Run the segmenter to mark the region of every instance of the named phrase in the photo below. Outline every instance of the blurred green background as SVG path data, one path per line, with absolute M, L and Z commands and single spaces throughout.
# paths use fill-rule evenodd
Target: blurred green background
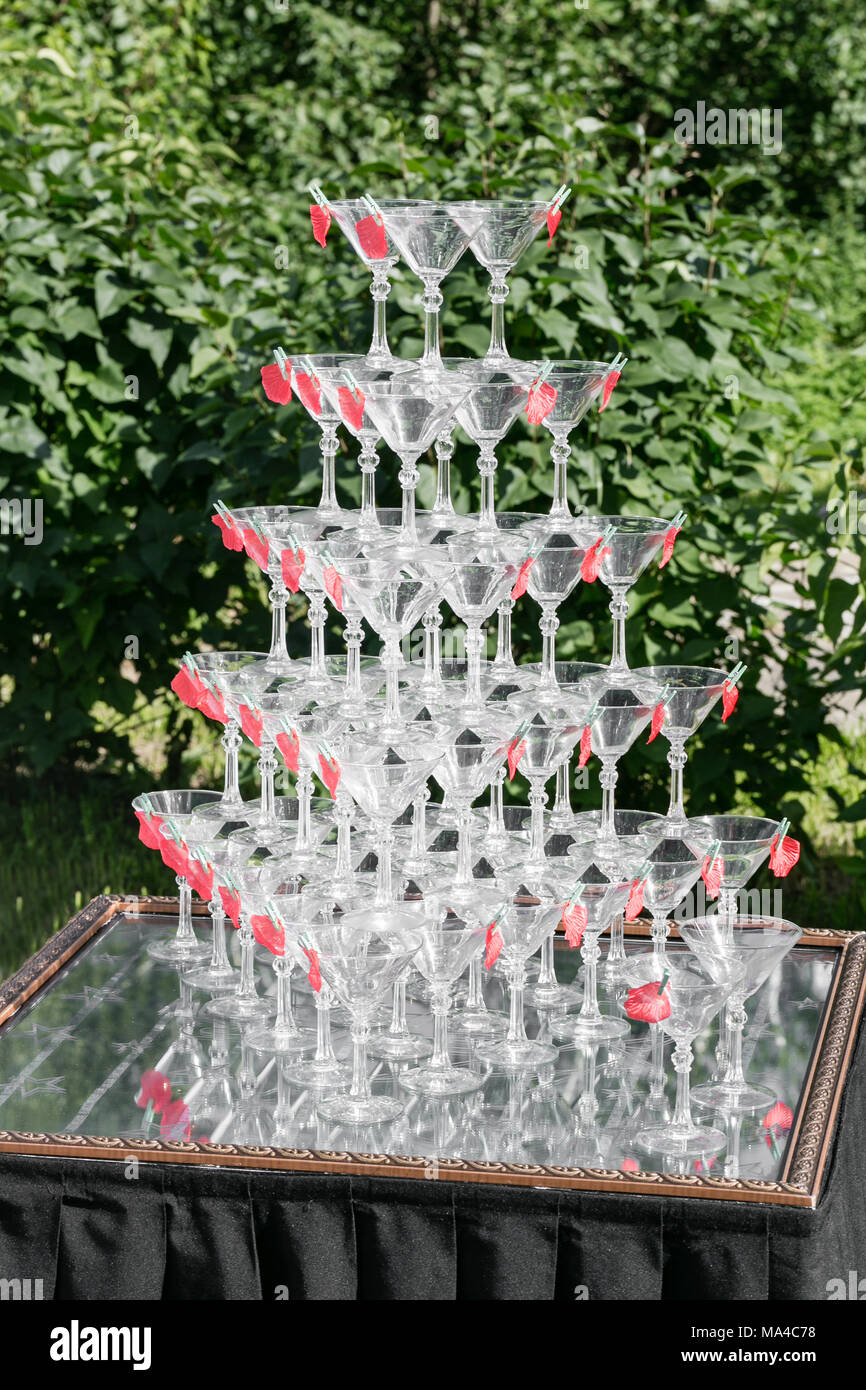
M 855 13 L 841 0 L 582 3 L 542 0 L 378 4 L 180 0 L 10 0 L 0 17 L 0 318 L 0 497 L 43 499 L 43 543 L 0 534 L 0 777 L 0 967 L 9 970 L 97 891 L 169 891 L 167 873 L 137 842 L 128 800 L 139 789 L 207 783 L 221 770 L 214 731 L 165 692 L 186 647 L 260 647 L 270 631 L 265 591 L 255 567 L 222 550 L 210 505 L 318 499 L 317 432 L 300 406 L 274 407 L 263 398 L 258 371 L 278 342 L 288 351 L 365 348 L 371 320 L 367 273 L 335 226 L 325 252 L 312 241 L 306 185 L 315 179 L 330 193 L 469 197 L 575 188 L 551 249 L 539 237 L 512 276 L 506 335 L 514 355 L 631 358 L 610 409 L 580 426 L 570 474 L 572 496 L 602 510 L 690 514 L 673 562 L 660 576 L 653 566 L 633 592 L 629 659 L 717 664 L 738 656 L 750 665 L 736 715 L 725 728 L 714 714 L 689 748 L 689 808 L 787 813 L 804 843 L 802 862 L 784 888 L 784 911 L 805 925 L 861 926 L 865 895 L 866 790 L 864 565 L 866 380 L 866 230 L 866 55 Z M 500 451 L 499 508 L 546 509 L 552 486 L 548 434 L 518 425 Z M 775 154 L 754 143 L 678 144 L 675 113 L 698 106 L 780 111 L 782 146 Z M 483 353 L 489 329 L 486 277 L 468 254 L 444 283 L 443 344 L 451 352 Z M 557 655 L 607 659 L 611 630 L 600 584 L 563 611 Z M 667 780 L 662 741 L 623 760 L 618 804 L 665 808 Z M 418 281 L 398 270 L 388 307 L 393 349 L 416 356 L 423 341 Z M 478 505 L 474 453 L 464 442 L 455 455 L 458 506 Z M 346 505 L 360 501 L 355 444 L 342 440 L 337 489 Z M 538 658 L 537 608 L 518 604 L 515 644 L 520 658 Z M 378 476 L 380 501 L 398 501 L 396 467 L 385 457 Z M 292 611 L 292 651 L 308 648 L 303 603 Z M 421 505 L 432 502 L 434 474 L 422 464 Z M 574 802 L 599 804 L 596 778 Z M 836 504 L 853 496 L 840 530 Z M 336 623 L 328 649 L 343 649 Z

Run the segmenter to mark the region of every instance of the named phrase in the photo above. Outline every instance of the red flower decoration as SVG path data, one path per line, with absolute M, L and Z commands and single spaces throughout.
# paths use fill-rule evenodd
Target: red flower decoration
M 315 240 L 322 248 L 326 248 L 327 236 L 331 223 L 331 215 L 328 209 L 319 205 L 318 203 L 310 204 L 310 216 Z
M 550 247 L 554 235 L 561 221 L 562 213 L 560 208 L 552 208 L 548 210 L 546 219 L 549 236 L 547 245 Z
M 243 534 L 231 518 L 227 519 L 217 513 L 211 517 L 212 522 L 221 530 L 223 543 L 226 548 L 235 551 L 243 550 Z
M 163 863 L 177 874 L 189 878 L 189 870 L 188 851 L 183 842 L 176 842 L 173 838 L 161 836 L 160 850 Z
M 148 848 L 154 850 L 160 850 L 162 838 L 159 834 L 159 830 L 163 823 L 163 819 L 155 815 L 148 817 L 143 813 L 136 810 L 135 814 L 139 824 L 139 839 Z
M 793 1122 L 793 1111 L 783 1102 L 777 1101 L 763 1118 L 762 1123 L 767 1130 L 778 1129 L 786 1132 L 791 1129 Z
M 267 538 L 260 538 L 252 528 L 245 528 L 243 532 L 244 548 L 247 554 L 257 565 L 262 571 L 267 572 L 267 567 L 269 551 L 269 543 Z
M 531 556 L 526 558 L 521 565 L 517 578 L 511 592 L 511 597 L 514 601 L 519 598 L 526 592 L 529 572 L 535 562 L 535 558 Z
M 305 551 L 299 547 L 296 552 L 289 548 L 281 550 L 281 570 L 285 584 L 292 593 L 297 593 L 300 586 L 300 580 L 303 573 L 305 562 Z
M 321 752 L 318 757 L 321 778 L 329 791 L 332 798 L 336 797 L 336 792 L 340 782 L 341 772 L 337 759 L 333 757 L 327 758 Z
M 371 214 L 355 223 L 355 230 L 361 247 L 366 256 L 371 260 L 377 261 L 386 258 L 388 250 L 386 234 L 384 224 L 376 215 Z
M 644 892 L 645 880 L 635 879 L 632 883 L 624 914 L 625 921 L 632 921 L 636 919 L 644 908 Z
M 729 686 L 727 681 L 723 684 L 722 697 L 723 710 L 722 717 L 722 722 L 725 723 L 734 710 L 736 706 L 739 696 L 739 692 L 737 686 Z
M 291 397 L 291 379 L 290 375 L 291 365 L 287 360 L 285 377 L 278 363 L 270 363 L 260 369 L 263 388 L 268 399 L 273 402 L 283 405 L 289 404 Z
M 343 613 L 343 585 L 341 577 L 333 565 L 328 565 L 324 568 L 323 575 L 326 591 L 339 612 Z
M 239 893 L 221 885 L 219 887 L 219 893 L 225 913 L 233 923 L 235 928 L 239 928 L 239 923 L 241 906 Z
M 168 1140 L 179 1141 L 189 1140 L 191 1135 L 191 1125 L 188 1105 L 179 1098 L 168 1103 L 165 1107 L 160 1126 L 160 1137 Z
M 702 863 L 701 874 L 709 898 L 714 899 L 718 897 L 724 872 L 724 863 L 722 857 L 716 853 L 711 863 L 710 855 L 705 856 Z
M 641 1171 L 638 1163 L 633 1157 L 626 1157 L 621 1164 L 621 1171 L 628 1173 L 635 1173 Z
M 660 993 L 661 979 L 629 990 L 624 1007 L 627 1016 L 633 1020 L 651 1023 L 657 1023 L 670 1016 L 671 1010 L 667 983 Z
M 526 738 L 518 740 L 516 737 L 508 747 L 507 758 L 509 774 L 509 781 L 513 780 L 520 762 L 526 750 Z
M 296 388 L 299 398 L 310 413 L 317 417 L 321 414 L 321 387 L 318 378 L 296 370 L 295 379 Z
M 212 689 L 206 689 L 198 706 L 199 710 L 209 718 L 224 724 L 228 723 L 228 716 L 224 706 L 222 695 L 218 688 L 214 686 Z
M 607 407 L 614 389 L 622 373 L 618 370 L 614 370 L 609 373 L 604 382 L 602 397 L 602 402 L 599 408 L 599 414 Z
M 659 564 L 659 569 L 664 568 L 671 559 L 674 549 L 675 542 L 681 528 L 671 526 L 665 534 L 662 559 Z
M 160 1114 L 171 1099 L 171 1085 L 168 1077 L 156 1070 L 148 1069 L 141 1075 L 140 1088 L 135 1100 L 136 1105 L 140 1108 L 145 1109 L 149 1103 L 155 1114 Z
M 338 390 L 338 399 L 340 411 L 343 419 L 350 428 L 357 431 L 362 428 L 365 403 L 365 394 L 359 388 L 357 394 L 347 386 L 340 386 Z
M 503 939 L 497 925 L 497 920 L 488 925 L 485 942 L 485 969 L 489 971 L 493 966 L 498 958 L 503 946 Z
M 257 747 L 261 746 L 263 727 L 263 717 L 260 711 L 252 708 L 246 704 L 239 704 L 239 711 L 241 728 L 243 732 Z
M 285 951 L 285 933 L 283 928 L 274 923 L 269 915 L 262 914 L 251 916 L 250 921 L 255 940 L 276 956 L 283 956 Z
M 580 903 L 570 904 L 566 903 L 563 908 L 561 919 L 561 924 L 564 929 L 566 942 L 571 947 L 575 948 L 581 945 L 588 918 L 587 909 Z
M 197 708 L 202 697 L 203 689 L 201 684 L 190 672 L 187 666 L 183 664 L 169 686 L 182 702 L 192 709 Z
M 525 408 L 525 413 L 530 424 L 540 424 L 553 409 L 557 399 L 557 390 L 547 382 L 537 382 L 530 389 Z
M 584 728 L 581 735 L 579 747 L 579 751 L 578 770 L 582 770 L 586 765 L 589 759 L 592 755 L 591 736 L 591 727 L 588 723 Z
M 320 992 L 322 985 L 322 979 L 318 954 L 314 949 L 302 948 L 310 964 L 308 975 L 308 980 L 311 986 L 316 993 Z
M 647 744 L 651 744 L 661 731 L 663 727 L 665 714 L 665 706 L 664 702 L 661 702 L 654 708 L 652 716 L 650 734 L 647 740 Z
M 280 752 L 288 769 L 297 773 L 299 769 L 299 737 L 293 729 L 290 733 L 279 733 L 276 738 L 276 745 Z
M 602 548 L 603 537 L 599 537 L 595 543 L 587 550 L 581 565 L 581 577 L 584 582 L 592 583 L 597 580 L 602 562 L 610 553 L 610 549 L 607 545 Z
M 800 858 L 800 843 L 792 837 L 786 836 L 780 846 L 778 832 L 772 843 L 769 860 L 770 869 L 777 876 L 785 878 Z
M 190 858 L 189 865 L 192 877 L 191 881 L 194 889 L 198 895 L 205 903 L 209 903 L 213 898 L 214 869 L 210 863 L 204 863 L 200 860 Z

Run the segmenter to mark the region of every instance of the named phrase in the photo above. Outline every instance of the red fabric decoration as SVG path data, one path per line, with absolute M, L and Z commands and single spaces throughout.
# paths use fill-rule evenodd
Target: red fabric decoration
M 579 747 L 579 751 L 578 770 L 582 770 L 586 765 L 589 759 L 592 755 L 591 736 L 591 727 L 588 723 L 584 728 L 581 735 Z
M 762 1123 L 767 1130 L 776 1129 L 787 1131 L 791 1129 L 793 1122 L 793 1111 L 783 1102 L 777 1100 L 764 1117 Z
M 659 564 L 659 569 L 663 568 L 667 565 L 673 554 L 675 542 L 681 528 L 671 526 L 665 534 L 662 559 Z
M 721 856 L 717 854 L 711 864 L 709 855 L 705 856 L 702 863 L 701 874 L 709 898 L 714 899 L 718 896 L 724 871 L 724 864 Z
M 557 399 L 557 390 L 547 382 L 541 382 L 533 385 L 530 389 L 525 408 L 525 413 L 530 424 L 540 424 L 553 409 Z
M 565 938 L 568 945 L 573 948 L 581 945 L 588 918 L 587 909 L 580 903 L 570 904 L 566 903 L 563 908 L 561 923 L 565 931 Z
M 503 946 L 503 939 L 497 927 L 497 921 L 493 921 L 487 928 L 485 944 L 485 969 L 489 971 L 493 966 L 498 958 Z
M 284 581 L 288 589 L 293 593 L 298 593 L 305 563 L 305 551 L 299 547 L 296 552 L 288 548 L 281 551 L 281 570 Z
M 209 903 L 213 896 L 213 867 L 192 856 L 188 857 L 189 878 L 192 888 L 204 902 Z
M 278 734 L 275 741 L 288 769 L 297 773 L 299 769 L 299 737 L 293 729 L 290 733 L 282 733 Z
M 662 981 L 658 980 L 629 990 L 624 1007 L 627 1016 L 633 1020 L 651 1023 L 657 1023 L 670 1016 L 671 1010 L 667 984 L 660 995 L 659 988 Z
M 739 692 L 737 686 L 729 686 L 726 681 L 723 686 L 722 697 L 723 710 L 722 717 L 722 722 L 725 723 L 734 710 L 736 706 L 739 696 Z
M 276 956 L 283 956 L 285 951 L 285 934 L 283 928 L 275 924 L 269 914 L 251 915 L 250 922 L 255 940 Z
M 287 362 L 286 367 L 287 376 L 284 376 L 278 363 L 270 363 L 260 369 L 263 388 L 268 399 L 273 402 L 283 405 L 289 404 L 291 397 L 291 385 L 290 370 L 291 364 Z
M 239 704 L 239 711 L 241 728 L 244 734 L 259 748 L 261 744 L 263 728 L 263 717 L 260 711 L 245 704 Z
M 321 414 L 321 387 L 317 377 L 296 371 L 295 378 L 296 389 L 299 397 L 310 413 L 317 417 Z
M 188 667 L 184 663 L 169 686 L 182 702 L 192 709 L 197 708 L 202 695 L 202 688 L 200 684 L 191 674 Z
M 357 431 L 362 428 L 365 403 L 365 394 L 359 389 L 357 395 L 349 387 L 340 386 L 338 390 L 338 399 L 340 411 L 343 419 L 350 428 Z
M 581 577 L 584 582 L 591 583 L 595 582 L 599 575 L 601 564 L 606 556 L 610 554 L 610 549 L 607 545 L 602 548 L 603 537 L 599 537 L 596 541 L 587 551 L 581 565 Z
M 323 571 L 323 575 L 326 591 L 339 612 L 343 613 L 343 584 L 339 573 L 333 565 L 327 565 Z
M 322 979 L 318 954 L 316 950 L 302 947 L 303 951 L 310 963 L 310 967 L 308 973 L 308 980 L 311 986 L 316 993 L 320 992 L 322 987 Z
M 509 746 L 507 754 L 508 767 L 509 771 L 509 781 L 513 780 L 520 762 L 526 750 L 526 738 L 518 740 L 515 738 Z
M 555 209 L 552 208 L 548 210 L 546 219 L 549 236 L 547 245 L 550 247 L 554 235 L 561 220 L 562 214 L 560 207 Z
M 635 879 L 632 884 L 624 915 L 626 921 L 632 921 L 636 919 L 644 908 L 644 892 L 645 880 Z
M 140 1088 L 135 1100 L 136 1105 L 140 1108 L 145 1109 L 149 1103 L 155 1114 L 160 1114 L 171 1099 L 172 1089 L 168 1077 L 156 1070 L 148 1069 L 141 1075 Z
M 165 1139 L 176 1141 L 186 1141 L 190 1139 L 191 1133 L 191 1124 L 188 1106 L 184 1100 L 178 1098 L 168 1103 L 165 1107 L 160 1126 L 160 1136 Z
M 331 215 L 328 209 L 319 205 L 318 203 L 310 204 L 310 216 L 315 240 L 322 248 L 326 248 L 327 236 L 331 223 Z
M 239 893 L 231 890 L 224 886 L 219 885 L 219 893 L 222 904 L 226 914 L 232 922 L 235 928 L 239 928 L 239 922 L 241 906 Z
M 223 543 L 226 548 L 235 551 L 243 550 L 243 535 L 232 519 L 226 519 L 218 514 L 214 514 L 210 520 L 221 530 Z
M 799 860 L 800 852 L 800 843 L 792 837 L 786 836 L 780 846 L 778 832 L 772 843 L 769 860 L 770 869 L 777 877 L 786 877 L 790 871 Z
M 386 234 L 384 224 L 376 215 L 371 214 L 355 223 L 355 230 L 361 247 L 366 256 L 371 260 L 376 261 L 384 259 L 387 255 L 388 251 Z
M 247 554 L 258 566 L 262 571 L 267 572 L 267 566 L 269 551 L 269 543 L 267 538 L 260 538 L 252 528 L 245 528 L 243 532 L 244 548 Z
M 321 778 L 328 789 L 332 798 L 335 798 L 341 775 L 340 765 L 335 757 L 326 758 L 323 754 L 319 754 L 318 759 Z
M 620 1170 L 627 1173 L 635 1173 L 641 1171 L 638 1163 L 633 1157 L 626 1157 L 622 1162 Z
M 618 369 L 609 373 L 604 383 L 602 397 L 602 402 L 599 408 L 599 414 L 607 407 L 614 389 L 620 377 L 621 373 Z
M 521 565 L 517 578 L 511 592 L 511 597 L 514 601 L 519 598 L 526 592 L 529 572 L 535 562 L 535 558 L 531 556 L 526 558 Z
M 161 838 L 160 850 L 163 863 L 177 874 L 189 878 L 188 852 L 183 842 L 178 843 L 171 838 L 163 836 Z
M 664 723 L 665 709 L 664 701 L 660 703 L 654 708 L 651 723 L 651 731 L 646 744 L 652 743 L 661 731 Z
M 139 839 L 148 848 L 154 850 L 161 850 L 161 837 L 158 832 L 163 822 L 162 818 L 155 815 L 148 817 L 143 813 L 136 811 L 135 815 L 139 822 Z
M 199 710 L 209 718 L 224 724 L 228 723 L 228 716 L 225 709 L 221 693 L 216 686 L 211 689 L 206 689 L 198 706 Z

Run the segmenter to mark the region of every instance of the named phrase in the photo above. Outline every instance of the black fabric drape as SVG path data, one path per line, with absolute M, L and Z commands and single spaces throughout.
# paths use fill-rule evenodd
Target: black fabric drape
M 123 1163 L 10 1155 L 0 1156 L 0 1278 L 42 1279 L 45 1299 L 291 1300 L 574 1300 L 585 1287 L 590 1300 L 798 1300 L 827 1298 L 827 1282 L 866 1268 L 866 1213 L 860 1169 L 866 1134 L 866 1047 L 861 1030 L 821 1201 L 816 1211 L 746 1203 L 528 1189 L 447 1182 L 140 1164 L 134 1177 Z

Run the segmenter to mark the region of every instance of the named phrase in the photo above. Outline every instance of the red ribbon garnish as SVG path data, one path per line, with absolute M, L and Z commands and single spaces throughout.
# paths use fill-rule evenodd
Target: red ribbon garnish
M 357 394 L 347 386 L 339 386 L 338 391 L 338 398 L 339 406 L 342 417 L 348 426 L 354 430 L 360 430 L 362 426 L 366 396 L 359 388 Z
M 597 580 L 602 562 L 610 553 L 610 547 L 606 546 L 602 547 L 603 537 L 599 537 L 596 541 L 587 551 L 581 565 L 581 577 L 584 582 L 592 583 Z
M 563 907 L 561 923 L 564 929 L 566 942 L 571 947 L 580 947 L 588 919 L 587 909 L 580 903 L 570 905 L 566 903 Z
M 657 1023 L 669 1017 L 671 1010 L 667 984 L 660 994 L 661 981 L 657 980 L 629 990 L 624 1007 L 627 1016 L 633 1020 L 651 1023 Z
M 162 838 L 158 832 L 163 823 L 163 819 L 155 815 L 148 817 L 143 813 L 136 811 L 135 815 L 139 822 L 139 839 L 148 848 L 154 850 L 161 850 L 161 844 Z
M 355 223 L 355 229 L 361 249 L 370 260 L 377 261 L 386 258 L 388 250 L 386 234 L 384 224 L 377 216 L 371 214 Z
M 599 408 L 599 414 L 606 408 L 608 404 L 614 389 L 621 375 L 620 370 L 613 370 L 607 376 L 604 383 L 602 397 L 602 402 Z
M 504 943 L 496 920 L 487 927 L 485 946 L 485 969 L 489 971 L 495 963 L 502 949 Z
M 310 413 L 317 417 L 321 414 L 321 388 L 318 378 L 296 370 L 295 379 L 296 388 L 299 398 Z
M 722 715 L 722 722 L 725 723 L 735 708 L 739 697 L 739 692 L 736 685 L 730 687 L 726 681 L 723 686 L 722 695 L 723 712 Z
M 651 731 L 646 744 L 652 743 L 661 731 L 664 723 L 665 710 L 665 706 L 664 702 L 661 702 L 654 708 L 651 723 Z
M 210 520 L 221 530 L 223 543 L 226 548 L 235 551 L 241 551 L 244 547 L 243 533 L 232 519 L 227 519 L 218 514 L 214 514 Z
M 317 951 L 301 946 L 310 964 L 307 978 L 311 986 L 316 993 L 320 992 L 322 987 L 322 978 L 320 969 L 319 958 Z
M 247 554 L 257 565 L 262 571 L 266 572 L 269 552 L 269 543 L 267 538 L 260 538 L 252 528 L 245 528 L 243 532 L 244 548 Z
M 299 737 L 293 729 L 290 733 L 279 733 L 276 738 L 276 745 L 282 755 L 287 768 L 295 773 L 299 772 Z
M 273 402 L 283 405 L 289 404 L 291 397 L 291 379 L 290 375 L 291 365 L 287 360 L 285 369 L 286 373 L 285 377 L 278 363 L 270 363 L 260 369 L 263 388 L 268 399 Z
M 525 409 L 525 413 L 530 424 L 540 424 L 552 410 L 556 402 L 557 392 L 553 386 L 546 382 L 538 382 L 530 388 Z
M 197 708 L 204 692 L 204 688 L 199 680 L 192 675 L 188 667 L 183 664 L 171 683 L 170 687 L 183 703 L 193 710 Z
M 186 1141 L 190 1139 L 191 1133 L 191 1126 L 189 1110 L 184 1099 L 178 1098 L 166 1104 L 160 1125 L 160 1136 L 171 1141 Z
M 169 1078 L 157 1070 L 148 1069 L 141 1076 L 139 1091 L 135 1099 L 136 1106 L 143 1109 L 150 1105 L 154 1114 L 160 1114 L 171 1099 L 172 1090 Z
M 163 863 L 177 874 L 189 878 L 189 871 L 188 852 L 183 842 L 176 842 L 173 838 L 161 836 L 161 842 L 159 847 Z
M 323 574 L 326 592 L 331 599 L 338 611 L 343 612 L 343 584 L 339 573 L 333 565 L 326 565 Z
M 675 542 L 681 528 L 671 526 L 665 534 L 662 559 L 659 564 L 659 569 L 663 568 L 667 565 L 673 554 Z
M 341 775 L 341 770 L 336 757 L 326 758 L 321 752 L 318 757 L 321 778 L 329 791 L 332 798 L 335 798 Z
M 783 1102 L 777 1100 L 763 1118 L 762 1124 L 767 1130 L 776 1129 L 789 1131 L 793 1123 L 793 1111 Z
M 225 913 L 233 923 L 236 929 L 239 927 L 239 923 L 241 906 L 239 893 L 221 885 L 219 887 L 219 893 Z
M 194 890 L 205 903 L 209 903 L 213 897 L 213 889 L 214 869 L 210 863 L 205 864 L 200 860 L 191 857 L 188 861 L 190 873 L 190 881 Z
M 798 861 L 800 856 L 800 843 L 792 837 L 786 836 L 780 846 L 778 832 L 772 843 L 769 860 L 770 869 L 777 877 L 786 877 L 790 871 Z
M 331 215 L 328 209 L 319 205 L 318 203 L 310 204 L 310 216 L 315 240 L 322 248 L 326 248 L 327 236 L 331 223 Z
M 507 758 L 509 773 L 509 781 L 513 780 L 519 764 L 526 750 L 526 738 L 518 740 L 515 738 L 509 746 L 507 754 Z
M 554 235 L 561 220 L 562 213 L 560 208 L 552 208 L 548 210 L 546 219 L 549 236 L 547 245 L 550 247 Z
M 250 923 L 256 941 L 276 956 L 283 956 L 285 949 L 285 933 L 283 928 L 274 923 L 271 917 L 267 914 L 251 915 Z
M 724 865 L 722 857 L 717 854 L 711 864 L 709 855 L 705 856 L 702 863 L 701 874 L 709 898 L 714 899 L 718 896 L 724 871 Z
M 263 716 L 260 711 L 245 704 L 240 704 L 239 709 L 241 730 L 257 747 L 261 746 L 263 727 Z
M 638 917 L 643 909 L 645 880 L 637 878 L 633 881 L 624 914 L 625 921 L 633 921 Z
M 221 694 L 216 686 L 212 690 L 206 689 L 199 702 L 198 709 L 208 717 L 224 724 L 228 723 L 228 716 L 226 712 Z
M 511 597 L 514 601 L 519 598 L 526 592 L 529 572 L 535 562 L 534 557 L 530 556 L 522 562 L 516 581 L 511 591 Z
M 580 738 L 579 751 L 578 770 L 583 770 L 592 754 L 591 737 L 591 725 L 586 725 L 583 730 Z
M 297 593 L 300 586 L 300 580 L 303 573 L 305 562 L 305 551 L 299 547 L 297 553 L 289 548 L 281 551 L 281 570 L 285 584 L 292 593 Z

